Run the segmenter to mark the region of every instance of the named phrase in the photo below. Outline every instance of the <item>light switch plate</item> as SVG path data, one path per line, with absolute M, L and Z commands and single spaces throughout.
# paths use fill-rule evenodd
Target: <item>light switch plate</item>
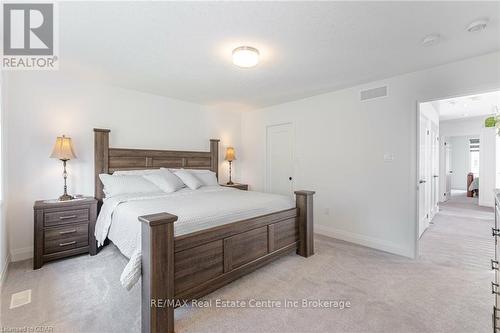
M 385 153 L 384 156 L 384 162 L 390 162 L 394 161 L 395 157 L 396 156 L 392 153 Z

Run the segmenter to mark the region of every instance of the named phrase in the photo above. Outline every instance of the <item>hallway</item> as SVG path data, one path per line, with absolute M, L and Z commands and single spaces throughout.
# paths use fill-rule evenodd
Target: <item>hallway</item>
M 491 229 L 494 225 L 494 217 L 493 208 L 481 207 L 477 205 L 477 198 L 467 198 L 464 192 L 453 196 L 449 201 L 440 204 L 440 211 L 435 217 L 430 226 L 423 235 L 420 241 L 420 255 L 418 261 L 425 264 L 431 272 L 433 266 L 446 275 L 447 279 L 426 280 L 432 284 L 437 283 L 442 284 L 442 292 L 434 296 L 438 298 L 446 297 L 449 306 L 460 308 L 465 318 L 478 323 L 478 332 L 491 332 L 491 313 L 494 299 L 491 293 L 491 282 L 494 278 L 494 274 L 490 267 L 490 259 L 494 257 L 494 240 L 491 234 Z

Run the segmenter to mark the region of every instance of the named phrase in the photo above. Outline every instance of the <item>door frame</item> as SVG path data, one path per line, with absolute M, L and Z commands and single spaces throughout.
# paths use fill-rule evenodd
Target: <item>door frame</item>
M 270 128 L 279 126 L 290 125 L 291 129 L 292 153 L 292 194 L 295 189 L 296 178 L 295 177 L 296 174 L 295 169 L 295 152 L 296 148 L 295 133 L 295 124 L 293 121 L 274 123 L 266 125 L 266 131 L 265 152 L 264 165 L 265 171 L 264 176 L 264 188 L 265 192 L 270 192 L 270 188 L 269 165 L 268 166 L 269 159 L 269 148 L 268 150 L 269 141 L 268 132 Z
M 444 95 L 439 97 L 418 99 L 415 101 L 416 105 L 414 115 L 414 119 L 416 126 L 412 128 L 412 130 L 416 128 L 416 132 L 413 138 L 417 140 L 412 144 L 416 147 L 416 151 L 413 156 L 414 160 L 413 167 L 415 172 L 413 178 L 410 174 L 410 189 L 414 188 L 415 199 L 411 201 L 416 204 L 413 216 L 409 218 L 413 218 L 414 242 L 414 259 L 418 259 L 420 252 L 420 239 L 418 234 L 419 226 L 419 194 L 418 190 L 420 153 L 419 151 L 420 137 L 419 133 L 420 129 L 419 119 L 420 113 L 420 104 L 430 102 L 453 98 L 492 92 L 500 90 L 500 86 L 496 86 L 492 85 L 492 86 L 480 88 L 474 88 L 469 90 L 465 89 L 459 93 Z M 439 136 L 441 139 L 441 130 Z

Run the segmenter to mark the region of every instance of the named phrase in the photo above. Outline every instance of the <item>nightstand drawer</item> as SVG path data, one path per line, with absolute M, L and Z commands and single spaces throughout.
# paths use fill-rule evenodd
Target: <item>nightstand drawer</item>
M 70 237 L 67 237 L 63 239 L 55 239 L 51 240 L 45 239 L 44 244 L 44 254 L 48 254 L 72 249 L 86 246 L 89 244 L 88 239 L 88 233 L 83 235 L 78 235 Z
M 44 216 L 44 227 L 72 223 L 81 222 L 85 222 L 89 220 L 89 208 L 82 208 L 84 209 L 66 210 L 64 211 L 46 212 Z
M 83 223 L 83 224 L 64 226 L 46 229 L 44 233 L 45 243 L 49 241 L 60 240 L 65 240 L 69 238 L 79 237 L 84 236 L 88 236 L 88 223 Z

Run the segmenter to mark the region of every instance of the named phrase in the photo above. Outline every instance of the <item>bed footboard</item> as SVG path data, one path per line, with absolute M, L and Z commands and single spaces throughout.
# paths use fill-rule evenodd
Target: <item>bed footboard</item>
M 314 254 L 314 242 L 313 219 L 313 195 L 316 193 L 313 191 L 308 191 L 303 190 L 299 191 L 295 191 L 296 197 L 296 205 L 298 209 L 298 217 L 299 239 L 299 246 L 297 250 L 297 254 L 306 258 Z
M 174 333 L 174 308 L 180 304 L 177 300 L 189 300 L 204 296 L 217 289 L 292 251 L 296 251 L 300 256 L 308 257 L 314 254 L 313 222 L 313 191 L 296 191 L 296 208 L 291 209 L 211 228 L 178 237 L 174 237 L 174 223 L 178 217 L 167 213 L 163 213 L 138 217 L 141 222 L 142 267 L 141 318 L 142 332 Z
M 141 229 L 142 273 L 141 310 L 141 326 L 142 332 L 163 332 L 174 333 L 174 306 L 171 302 L 174 298 L 174 223 L 179 217 L 166 213 L 156 214 L 138 217 L 142 224 Z

